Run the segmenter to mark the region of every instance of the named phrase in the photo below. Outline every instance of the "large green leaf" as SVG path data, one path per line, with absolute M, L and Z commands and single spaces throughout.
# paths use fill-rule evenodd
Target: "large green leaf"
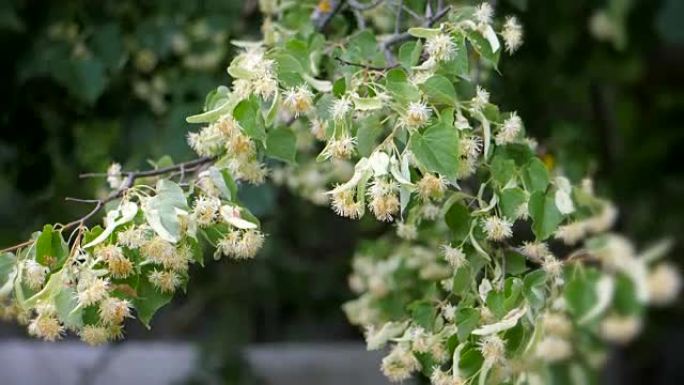
M 545 191 L 549 183 L 549 174 L 544 164 L 540 159 L 535 157 L 530 160 L 525 166 L 523 170 L 523 177 L 527 190 L 531 193 L 539 191 Z
M 447 126 L 441 122 L 427 128 L 423 133 L 415 132 L 411 135 L 409 147 L 420 164 L 430 171 L 437 172 L 450 178 L 455 178 L 458 171 L 458 144 L 459 140 L 458 133 L 454 127 Z
M 531 195 L 528 203 L 529 213 L 533 221 L 532 229 L 538 240 L 545 240 L 553 234 L 563 219 L 563 216 L 557 208 L 555 204 L 555 200 L 552 194 L 545 194 L 541 191 L 537 191 Z
M 431 330 L 436 316 L 436 311 L 435 306 L 431 303 L 427 301 L 421 301 L 412 303 L 409 307 L 413 321 L 427 330 Z
M 266 138 L 266 132 L 260 109 L 259 102 L 253 97 L 243 100 L 234 107 L 233 112 L 233 116 L 239 123 L 244 133 L 252 138 L 259 140 L 262 140 Z
M 422 43 L 419 41 L 410 41 L 405 43 L 400 46 L 399 51 L 398 57 L 399 61 L 405 68 L 409 69 L 417 64 L 420 58 L 422 50 Z
M 76 292 L 72 287 L 65 286 L 57 293 L 54 299 L 55 306 L 59 320 L 68 328 L 77 328 L 83 325 L 82 314 L 83 309 L 78 306 L 78 302 Z
M 451 229 L 452 235 L 455 241 L 462 241 L 468 236 L 470 228 L 471 220 L 469 210 L 462 204 L 456 201 L 445 214 L 445 221 L 450 229 Z
M 455 89 L 450 80 L 441 75 L 434 75 L 425 81 L 420 87 L 427 96 L 431 103 L 439 105 L 439 104 L 446 105 L 454 105 L 457 101 L 457 97 Z
M 63 239 L 60 232 L 54 231 L 52 225 L 49 224 L 44 226 L 43 230 L 36 240 L 36 261 L 39 263 L 52 269 L 59 268 L 64 261 L 68 254 L 68 247 L 66 243 Z
M 396 68 L 389 71 L 386 76 L 386 85 L 387 89 L 396 100 L 407 102 L 420 100 L 420 91 L 415 85 L 408 81 L 406 73 L 402 69 Z
M 490 43 L 486 37 L 478 30 L 469 30 L 467 33 L 468 40 L 481 57 L 485 61 L 489 63 L 495 68 L 497 68 L 501 52 L 501 48 L 494 52 Z
M 133 299 L 133 304 L 136 310 L 138 318 L 146 328 L 150 329 L 150 322 L 155 313 L 162 307 L 170 302 L 173 296 L 173 293 L 163 293 L 152 285 L 147 278 L 148 271 L 144 271 L 136 289 L 137 297 Z
M 278 128 L 280 129 L 271 130 L 268 134 L 266 140 L 266 154 L 271 157 L 285 161 L 289 163 L 295 163 L 296 147 L 296 137 L 292 130 L 285 128 Z
M 8 252 L 0 254 L 0 291 L 4 285 L 8 283 L 11 274 L 14 269 L 16 262 L 16 256 L 13 254 Z
M 161 178 L 156 187 L 157 195 L 149 199 L 143 207 L 144 214 L 148 223 L 152 228 L 161 238 L 174 243 L 180 239 L 181 233 L 181 227 L 179 222 L 177 210 L 188 210 L 187 202 L 182 189 L 175 182 Z
M 490 168 L 492 176 L 494 180 L 498 185 L 502 187 L 506 185 L 515 175 L 515 164 L 514 160 L 505 158 L 503 155 L 498 154 L 493 157 L 491 163 Z
M 502 190 L 499 195 L 499 206 L 504 216 L 505 217 L 511 219 L 518 217 L 518 211 L 520 207 L 526 200 L 526 195 L 524 191 L 517 187 Z

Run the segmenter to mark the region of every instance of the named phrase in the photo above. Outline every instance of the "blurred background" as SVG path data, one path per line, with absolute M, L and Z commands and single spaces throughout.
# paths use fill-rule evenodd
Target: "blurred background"
M 103 181 L 78 179 L 79 172 L 104 170 L 113 161 L 121 162 L 125 169 L 141 168 L 169 153 L 177 162 L 194 156 L 185 142 L 186 116 L 198 110 L 207 91 L 229 80 L 225 68 L 235 52 L 228 41 L 258 36 L 260 21 L 256 0 L 99 0 L 0 0 L 0 85 L 0 246 L 16 244 L 43 225 L 77 217 L 87 209 L 62 197 L 90 197 L 102 192 Z M 644 245 L 668 235 L 678 240 L 684 230 L 684 167 L 678 154 L 684 146 L 684 0 L 504 0 L 498 2 L 499 13 L 515 13 L 525 26 L 525 43 L 519 53 L 503 61 L 500 75 L 488 79 L 494 100 L 507 110 L 518 110 L 528 130 L 548 153 L 546 161 L 564 165 L 564 171 L 576 181 L 586 175 L 596 176 L 598 190 L 615 200 L 621 211 L 619 229 Z M 308 343 L 317 349 L 341 346 L 342 357 L 359 357 L 361 334 L 348 324 L 339 306 L 352 296 L 346 282 L 350 258 L 357 244 L 384 231 L 371 221 L 358 224 L 336 217 L 326 208 L 315 207 L 272 185 L 241 190 L 242 198 L 263 221 L 269 240 L 257 259 L 248 263 L 221 262 L 192 272 L 187 296 L 179 296 L 156 316 L 151 332 L 134 323 L 127 326 L 128 341 L 181 342 L 198 346 L 199 355 L 178 357 L 188 366 L 182 383 L 268 384 L 258 362 L 283 359 L 293 343 Z M 606 373 L 606 384 L 684 384 L 684 306 L 679 306 L 650 312 L 648 327 L 636 343 L 614 353 Z M 5 342 L 25 338 L 24 328 L 0 322 L 0 351 Z M 684 254 L 684 244 L 678 241 L 671 258 L 681 266 Z M 358 360 L 375 372 L 379 357 Z

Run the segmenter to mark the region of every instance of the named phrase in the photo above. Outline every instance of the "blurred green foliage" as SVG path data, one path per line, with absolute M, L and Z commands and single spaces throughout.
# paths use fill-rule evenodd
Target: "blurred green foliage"
M 169 153 L 179 160 L 192 156 L 185 142 L 186 125 L 184 117 L 198 110 L 205 94 L 217 83 L 226 81 L 225 67 L 233 52 L 228 40 L 258 34 L 259 18 L 255 1 L 221 0 L 187 1 L 178 0 L 58 1 L 0 0 L 0 42 L 4 53 L 0 73 L 0 245 L 16 243 L 41 224 L 68 220 L 88 209 L 62 200 L 65 196 L 88 197 L 101 192 L 102 180 L 78 180 L 78 172 L 103 171 L 112 160 L 121 161 L 126 169 L 146 167 L 146 161 Z M 516 13 L 525 27 L 525 43 L 518 54 L 502 62 L 504 77 L 491 75 L 492 92 L 504 108 L 519 111 L 527 130 L 540 140 L 541 147 L 549 152 L 548 162 L 564 165 L 565 172 L 575 180 L 594 174 L 600 182 L 596 187 L 615 199 L 621 210 L 620 228 L 643 242 L 663 234 L 679 238 L 684 231 L 684 170 L 676 153 L 684 144 L 684 29 L 684 3 L 680 0 L 576 0 L 570 1 L 510 0 L 499 2 L 500 13 Z M 262 218 L 269 237 L 266 250 L 252 263 L 236 265 L 225 261 L 194 273 L 189 295 L 163 311 L 152 333 L 131 325 L 128 333 L 138 337 L 205 337 L 208 355 L 196 380 L 203 384 L 211 371 L 229 383 L 248 381 L 233 347 L 251 341 L 262 341 L 348 338 L 355 335 L 338 308 L 349 296 L 346 286 L 347 262 L 359 238 L 372 238 L 381 230 L 365 222 L 357 226 L 272 187 L 242 190 L 243 200 Z M 648 330 L 652 346 L 665 338 L 659 328 L 674 330 L 684 317 L 681 307 L 655 315 L 656 327 Z M 652 370 L 654 358 L 641 357 L 634 347 L 629 358 Z M 675 261 L 684 251 L 680 241 L 675 249 Z

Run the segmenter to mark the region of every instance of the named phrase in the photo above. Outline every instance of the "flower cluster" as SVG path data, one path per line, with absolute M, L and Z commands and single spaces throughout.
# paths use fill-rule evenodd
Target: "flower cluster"
M 189 146 L 203 158 L 189 166 L 160 168 L 143 176 L 156 176 L 157 186 L 130 183 L 137 173 L 124 172 L 117 163 L 108 169 L 107 180 L 117 200 L 106 216 L 103 229 L 78 227 L 68 244 L 62 238 L 63 227 L 46 226 L 31 242 L 32 246 L 2 256 L 12 268 L 0 286 L 3 314 L 27 323 L 30 334 L 53 342 L 71 330 L 92 345 L 121 338 L 125 319 L 136 317 L 147 325 L 155 311 L 188 283 L 190 263 L 203 263 L 202 244 L 213 246 L 215 260 L 224 255 L 237 260 L 253 258 L 266 241 L 256 218 L 241 204 L 237 193 L 242 183 L 261 184 L 267 177 L 319 205 L 328 204 L 337 215 L 356 220 L 368 214 L 395 230 L 369 243 L 354 258 L 349 284 L 358 297 L 343 306 L 350 322 L 363 327 L 369 350 L 391 345 L 380 369 L 391 381 L 401 381 L 420 373 L 435 385 L 550 382 L 549 365 L 582 369 L 605 353 L 609 344 L 626 344 L 640 333 L 644 306 L 668 304 L 677 298 L 682 282 L 674 266 L 656 260 L 667 252 L 666 242 L 641 252 L 626 238 L 610 232 L 619 212 L 610 202 L 596 195 L 588 178 L 575 185 L 560 170 L 539 159 L 535 140 L 526 136 L 522 118 L 515 112 L 501 112 L 490 93 L 476 81 L 497 66 L 501 49 L 513 54 L 522 44 L 523 32 L 515 17 L 507 17 L 497 35 L 494 9 L 489 3 L 438 10 L 445 18 L 438 27 L 414 27 L 405 35 L 420 39 L 395 48 L 395 38 L 377 39 L 371 31 L 386 32 L 378 24 L 348 38 L 330 40 L 305 28 L 293 34 L 288 15 L 307 5 L 263 1 L 265 39 L 259 42 L 234 42 L 245 50 L 230 62 L 231 87 L 219 87 L 207 96 L 203 112 L 186 119 L 204 126 L 188 135 Z

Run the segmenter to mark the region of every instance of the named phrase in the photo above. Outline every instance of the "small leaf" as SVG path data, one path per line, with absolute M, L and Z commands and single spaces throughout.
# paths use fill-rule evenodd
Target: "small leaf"
M 532 229 L 535 235 L 538 240 L 545 240 L 553 234 L 563 219 L 563 215 L 558 210 L 555 204 L 554 198 L 549 194 L 545 195 L 542 191 L 537 191 L 531 195 L 528 203 L 529 209 L 529 213 L 533 221 Z
M 515 175 L 515 162 L 511 159 L 506 159 L 505 157 L 498 155 L 493 157 L 491 164 L 491 173 L 494 180 L 499 186 L 504 187 Z
M 463 78 L 469 78 L 469 64 L 468 51 L 465 42 L 465 38 L 461 33 L 457 33 L 452 38 L 456 48 L 456 52 L 453 58 L 447 62 L 442 64 L 442 68 L 448 73 Z
M 271 157 L 282 160 L 289 163 L 295 163 L 296 149 L 296 137 L 292 130 L 285 128 L 281 128 L 269 131 L 266 140 L 266 154 Z
M 379 97 L 363 97 L 353 96 L 352 99 L 355 109 L 361 111 L 369 111 L 373 110 L 382 109 L 384 105 L 383 100 Z
M 403 67 L 409 69 L 416 65 L 419 61 L 422 50 L 422 43 L 419 41 L 410 41 L 405 43 L 400 46 L 399 51 L 398 58 Z
M 239 123 L 244 133 L 252 138 L 259 140 L 262 140 L 266 138 L 266 133 L 263 121 L 261 115 L 258 101 L 253 96 L 252 98 L 243 100 L 234 107 L 233 112 L 233 116 Z
M 96 238 L 84 245 L 83 248 L 90 248 L 106 240 L 114 231 L 118 227 L 132 220 L 138 212 L 138 205 L 129 201 L 124 203 L 116 210 L 116 216 Z
M 456 315 L 456 322 L 458 330 L 458 336 L 460 341 L 465 341 L 474 329 L 478 326 L 480 319 L 480 313 L 476 309 L 470 308 L 460 308 Z
M 379 123 L 377 117 L 369 117 L 368 119 L 364 119 L 359 122 L 359 126 L 356 134 L 357 140 L 357 149 L 360 156 L 365 157 L 370 156 L 371 152 L 375 149 L 377 143 L 377 139 L 382 132 L 383 128 Z
M 233 107 L 234 107 L 234 103 L 229 99 L 225 99 L 222 103 L 211 110 L 198 114 L 187 117 L 186 120 L 189 123 L 211 123 L 216 121 L 222 116 L 230 112 Z
M 169 242 L 176 243 L 180 238 L 180 233 L 181 229 L 178 217 L 178 211 L 184 211 L 188 210 L 187 202 L 184 193 L 180 186 L 173 182 L 168 180 L 163 179 L 158 182 L 156 187 L 157 195 L 147 200 L 143 208 L 146 220 L 152 229 L 163 239 Z
M 450 229 L 453 237 L 455 241 L 462 241 L 468 236 L 471 224 L 471 220 L 469 211 L 463 204 L 456 202 L 449 209 L 445 215 L 445 221 Z
M 542 161 L 538 158 L 535 157 L 530 160 L 523 169 L 523 177 L 527 190 L 531 193 L 539 191 L 544 192 L 549 184 L 549 177 L 548 172 Z
M 425 301 L 421 301 L 412 303 L 409 307 L 412 317 L 413 321 L 427 330 L 432 330 L 436 315 L 436 310 L 435 306 L 431 303 Z
M 410 140 L 409 147 L 420 164 L 430 171 L 437 172 L 449 178 L 455 178 L 458 172 L 458 145 L 459 141 L 457 129 L 447 126 L 442 123 L 438 123 L 427 128 L 422 134 L 418 132 L 412 133 Z
M 421 86 L 421 88 L 428 98 L 433 104 L 454 105 L 457 101 L 457 97 L 455 89 L 451 81 L 450 81 L 445 77 L 441 75 L 434 75 L 425 81 Z
M 389 71 L 386 76 L 386 85 L 387 89 L 395 99 L 406 102 L 416 101 L 420 100 L 420 91 L 415 85 L 408 81 L 406 73 L 401 68 L 396 68 Z
M 149 329 L 150 327 L 150 322 L 155 313 L 162 307 L 170 302 L 174 294 L 167 292 L 163 293 L 153 286 L 149 281 L 147 276 L 152 269 L 145 269 L 139 281 L 136 289 L 137 295 L 133 300 L 133 304 L 136 310 L 138 318 L 145 327 Z
M 469 30 L 467 33 L 468 40 L 477 52 L 485 61 L 489 63 L 495 68 L 497 68 L 501 50 L 494 51 L 491 42 L 482 33 L 477 30 Z
M 505 218 L 513 219 L 518 217 L 519 210 L 522 204 L 526 203 L 526 195 L 524 191 L 517 187 L 502 190 L 499 196 L 499 206 Z
M 441 31 L 437 28 L 412 27 L 414 28 L 408 28 L 408 33 L 412 36 L 420 38 L 430 38 L 439 35 Z
M 68 328 L 78 328 L 83 325 L 82 314 L 82 308 L 78 307 L 78 302 L 76 292 L 73 288 L 67 286 L 62 288 L 55 297 L 54 302 L 59 320 Z

